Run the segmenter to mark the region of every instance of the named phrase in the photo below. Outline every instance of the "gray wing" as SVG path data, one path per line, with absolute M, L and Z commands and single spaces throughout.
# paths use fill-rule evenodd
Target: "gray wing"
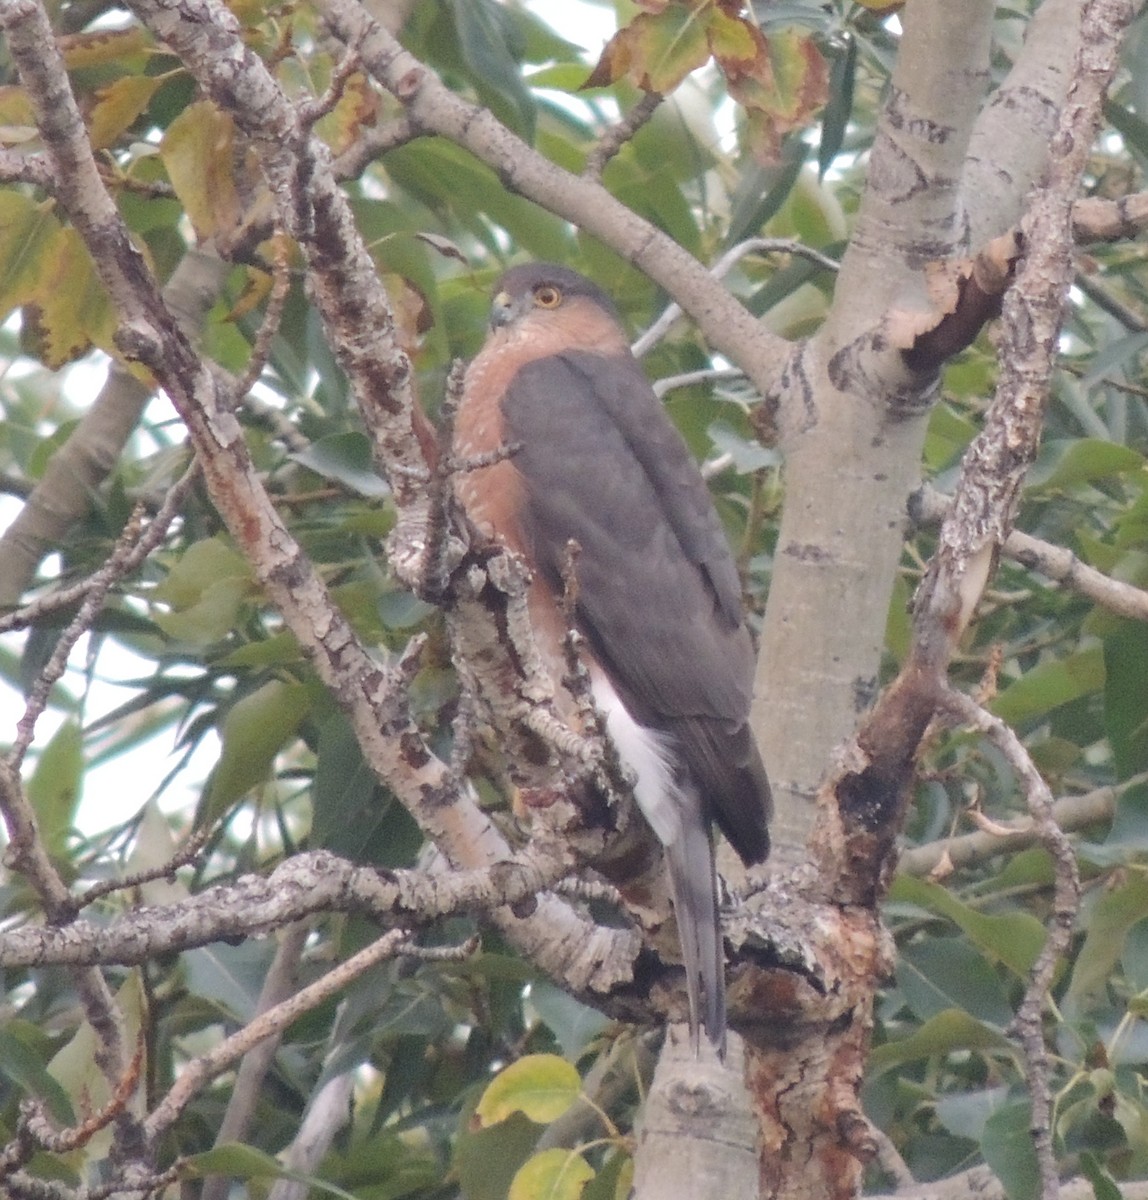
M 760 861 L 767 853 L 768 782 L 748 727 L 753 667 L 752 644 L 742 621 L 739 580 L 721 525 L 697 466 L 634 358 L 574 352 L 529 363 L 516 374 L 503 401 L 506 439 L 523 447 L 513 460 L 525 483 L 528 501 L 522 524 L 539 567 L 558 591 L 568 538 L 580 543 L 578 623 L 636 721 L 670 733 L 709 810 L 745 861 Z

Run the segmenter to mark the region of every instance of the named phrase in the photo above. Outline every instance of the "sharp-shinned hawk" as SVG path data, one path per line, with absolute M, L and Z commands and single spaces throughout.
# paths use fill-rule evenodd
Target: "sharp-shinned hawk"
M 719 1050 L 725 1038 L 724 958 L 710 822 L 716 823 L 748 866 L 768 855 L 769 785 L 748 723 L 755 653 L 743 617 L 739 576 L 700 470 L 633 356 L 611 299 L 595 284 L 568 268 L 540 263 L 511 268 L 497 284 L 488 339 L 468 370 L 456 419 L 454 454 L 469 460 L 515 443 L 518 451 L 494 464 L 460 472 L 454 487 L 474 525 L 524 557 L 532 571 L 528 602 L 538 646 L 558 683 L 565 673 L 562 575 L 571 539 L 578 544 L 575 624 L 584 637 L 593 696 L 622 761 L 634 772 L 636 802 L 664 848 L 686 974 L 694 1044 L 700 1023 Z

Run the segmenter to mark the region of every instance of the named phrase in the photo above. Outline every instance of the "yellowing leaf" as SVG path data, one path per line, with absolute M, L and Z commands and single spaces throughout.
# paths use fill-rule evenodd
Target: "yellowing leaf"
M 380 107 L 379 96 L 364 73 L 356 72 L 350 76 L 334 109 L 317 124 L 316 130 L 336 155 L 343 153 L 358 139 L 363 129 L 374 123 Z
M 239 219 L 241 208 L 235 181 L 235 131 L 231 117 L 218 109 L 208 100 L 192 104 L 171 123 L 164 136 L 160 153 L 175 192 L 185 208 L 197 235 L 202 239 L 233 229 Z
M 65 36 L 58 40 L 68 71 L 93 67 L 114 65 L 121 71 L 143 70 L 153 49 L 151 35 L 141 26 L 132 26 L 121 30 L 88 32 Z
M 531 1055 L 516 1061 L 499 1073 L 488 1086 L 474 1112 L 481 1125 L 488 1126 L 502 1121 L 519 1111 L 535 1123 L 544 1124 L 557 1119 L 573 1104 L 580 1094 L 581 1081 L 576 1069 L 564 1059 L 555 1055 Z
M 721 62 L 728 64 L 738 62 L 752 63 L 761 51 L 761 35 L 757 28 L 743 17 L 731 15 L 719 9 L 714 9 L 707 26 L 707 36 L 712 55 Z
M 0 320 L 29 300 L 36 292 L 48 253 L 61 228 L 49 204 L 37 204 L 28 197 L 13 191 L 0 191 Z
M 598 63 L 584 86 L 589 87 L 605 86 L 625 76 L 644 90 L 665 93 L 672 91 L 687 75 L 707 62 L 710 54 L 707 40 L 708 2 L 692 3 L 671 0 L 658 12 L 640 12 L 631 23 L 618 31 L 604 49 Z
M 100 149 L 110 145 L 144 112 L 161 81 L 154 77 L 134 75 L 122 77 L 96 93 L 96 101 L 89 115 L 89 134 L 93 147 Z
M 85 244 L 75 229 L 68 227 L 59 230 L 39 259 L 34 293 L 25 306 L 25 343 L 48 368 L 57 369 L 84 353 L 93 343 L 113 354 L 117 317 Z
M 730 55 L 723 57 L 715 50 L 715 57 L 726 78 L 730 94 L 746 111 L 746 141 L 752 153 L 762 162 L 774 162 L 780 151 L 781 139 L 786 133 L 803 125 L 824 105 L 828 94 L 828 70 L 824 59 L 811 37 L 796 30 L 782 30 L 771 33 L 767 40 L 756 27 L 746 25 L 757 46 L 757 51 L 752 58 Z
M 538 1153 L 527 1160 L 515 1175 L 508 1193 L 508 1200 L 580 1200 L 587 1183 L 595 1178 L 595 1172 L 582 1155 L 569 1149 L 555 1148 Z
M 260 305 L 270 293 L 273 283 L 273 276 L 268 272 L 249 266 L 245 270 L 242 292 L 226 316 L 227 321 L 235 322 L 247 315 Z
M 0 87 L 0 144 L 9 145 L 21 144 L 39 136 L 30 101 L 24 89 L 13 85 Z

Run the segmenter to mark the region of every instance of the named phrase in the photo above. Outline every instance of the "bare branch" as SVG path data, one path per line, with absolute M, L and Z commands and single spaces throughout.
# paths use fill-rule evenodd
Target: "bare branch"
M 1107 200 L 1100 197 L 1089 197 L 1078 199 L 1073 208 L 1073 236 L 1078 243 L 1113 241 L 1135 238 L 1148 226 L 1148 192 L 1139 192 L 1127 195 L 1115 200 Z
M 569 864 L 544 857 L 533 849 L 482 870 L 456 870 L 447 875 L 408 870 L 386 874 L 355 865 L 323 851 L 298 854 L 283 862 L 267 877 L 251 875 L 202 891 L 174 905 L 132 907 L 111 922 L 76 920 L 64 926 L 27 926 L 0 932 L 0 964 L 11 967 L 56 964 L 137 964 L 162 954 L 246 934 L 262 934 L 297 923 L 320 912 L 355 912 L 378 919 L 418 922 L 458 911 L 489 911 L 539 893 L 567 874 Z
M 171 1127 L 186 1106 L 205 1085 L 269 1037 L 277 1037 L 300 1016 L 336 994 L 372 967 L 402 953 L 408 935 L 400 928 L 388 932 L 373 943 L 336 966 L 319 980 L 269 1008 L 214 1048 L 184 1066 L 173 1086 L 148 1116 L 144 1124 L 146 1134 L 153 1143 Z
M 1039 830 L 1029 817 L 994 831 L 982 829 L 972 833 L 942 839 L 904 851 L 898 862 L 898 871 L 910 876 L 928 876 L 944 863 L 953 870 L 982 863 L 998 855 L 1027 848 L 1039 842 Z M 1128 789 L 1148 782 L 1148 773 L 1143 773 L 1117 784 L 1096 789 L 1078 796 L 1063 797 L 1053 804 L 1052 816 L 1058 827 L 1068 832 L 1111 821 L 1119 798 Z
M 1042 1019 L 1057 965 L 1069 948 L 1080 898 L 1079 869 L 1069 839 L 1056 823 L 1051 793 L 1013 729 L 962 694 L 950 690 L 943 702 L 948 718 L 982 732 L 1004 756 L 1022 784 L 1038 838 L 1052 858 L 1055 866 L 1054 900 L 1047 939 L 1031 971 L 1024 997 L 1013 1023 L 1024 1050 L 1027 1079 L 1032 1106 L 1031 1130 L 1042 1180 L 1042 1197 L 1055 1200 L 1060 1184 L 1052 1138 L 1052 1100 L 1049 1083 L 1049 1060 Z
M 234 1086 L 215 1138 L 215 1145 L 246 1141 L 265 1081 L 281 1042 L 281 1028 L 265 1039 L 244 1056 L 237 1072 Z M 255 1012 L 256 1017 L 266 1014 L 290 996 L 296 988 L 299 961 L 310 930 L 310 922 L 301 922 L 286 928 L 279 940 L 274 957 L 263 982 Z M 217 1176 L 204 1179 L 200 1200 L 226 1200 L 230 1192 L 230 1179 Z
M 1009 532 L 1001 550 L 1005 556 L 1121 616 L 1137 620 L 1148 620 L 1148 592 L 1125 582 L 1113 579 L 1083 562 L 1069 550 L 1014 529 Z M 926 484 L 910 497 L 910 514 L 914 520 L 927 524 L 941 522 L 950 509 L 951 499 Z
M 0 148 L 0 182 L 5 184 L 24 183 L 32 185 L 51 193 L 54 185 L 54 178 L 47 162 L 41 154 L 26 155 L 7 148 Z
M 1073 61 L 1080 44 L 1084 0 L 1046 0 L 1037 9 L 1027 27 L 1024 42 L 1009 73 L 976 120 L 961 178 L 961 198 L 971 245 L 981 246 L 1019 221 L 1026 193 L 1040 181 L 1047 162 L 1049 147 L 1070 78 Z
M 399 117 L 368 130 L 355 140 L 354 144 L 335 159 L 332 165 L 336 177 L 341 180 L 357 179 L 369 163 L 389 151 L 406 144 L 419 136 L 418 132 L 406 117 Z
M 835 273 L 840 265 L 837 261 L 794 239 L 757 237 L 748 239 L 734 246 L 724 254 L 710 270 L 710 274 L 714 280 L 724 279 L 736 264 L 751 254 L 788 254 L 805 258 L 826 270 Z M 642 357 L 665 336 L 670 328 L 683 314 L 682 306 L 675 302 L 670 304 L 653 323 L 633 344 L 631 348 L 636 357 Z M 735 361 L 739 361 L 736 356 L 730 355 Z

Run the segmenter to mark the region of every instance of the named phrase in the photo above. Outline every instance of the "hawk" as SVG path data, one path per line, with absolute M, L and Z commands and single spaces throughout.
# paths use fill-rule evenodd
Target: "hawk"
M 738 573 L 701 472 L 631 352 L 614 304 L 602 289 L 569 268 L 537 262 L 511 268 L 496 285 L 487 340 L 467 371 L 455 421 L 453 453 L 464 461 L 516 444 L 510 457 L 456 475 L 456 495 L 473 525 L 523 557 L 533 572 L 527 602 L 541 655 L 559 684 L 565 672 L 562 575 L 571 538 L 579 545 L 574 622 L 582 635 L 593 697 L 622 761 L 634 773 L 636 802 L 664 849 L 687 983 L 691 1031 L 696 1046 L 700 1024 L 719 1051 L 725 1047 L 724 961 L 711 824 L 715 822 L 747 865 L 764 861 L 769 849 L 770 787 L 749 726 L 754 652 L 744 621 Z

